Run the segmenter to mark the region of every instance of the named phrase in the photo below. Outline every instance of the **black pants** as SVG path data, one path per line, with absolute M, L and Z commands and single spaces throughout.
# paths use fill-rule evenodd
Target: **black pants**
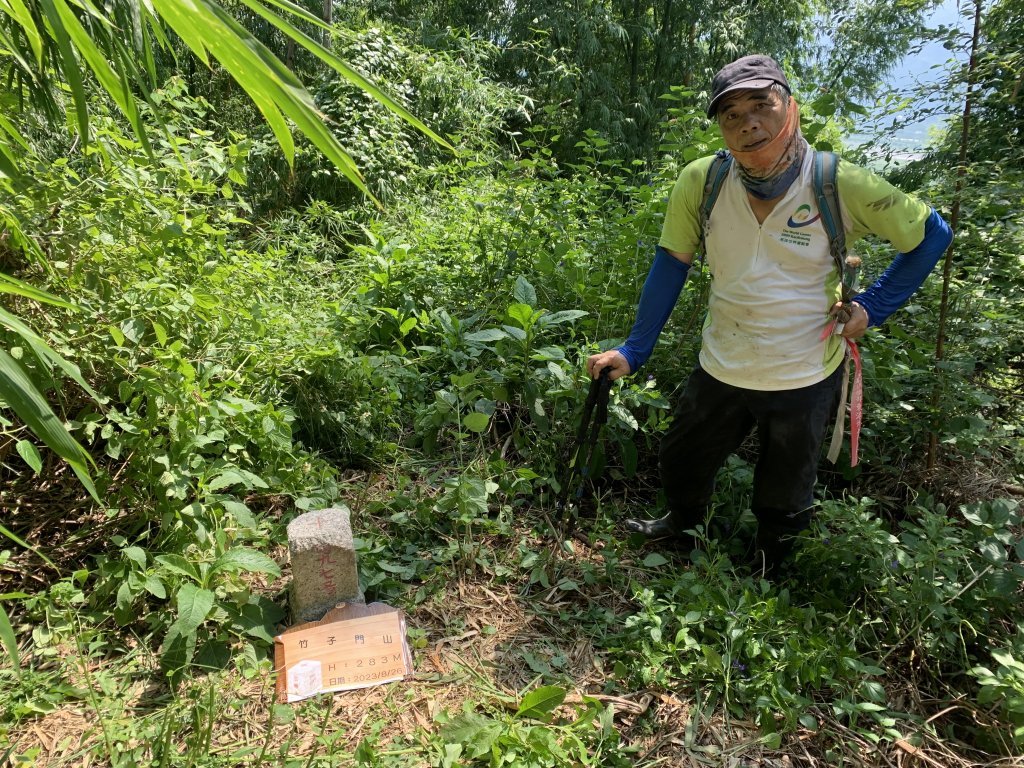
M 752 509 L 759 522 L 758 538 L 770 541 L 804 530 L 810 522 L 817 471 L 824 436 L 837 407 L 842 378 L 842 367 L 820 383 L 794 390 L 761 391 L 738 388 L 722 383 L 698 367 L 691 375 L 660 448 L 659 467 L 670 511 L 684 530 L 705 522 L 717 471 L 756 425 L 760 446 L 754 477 Z

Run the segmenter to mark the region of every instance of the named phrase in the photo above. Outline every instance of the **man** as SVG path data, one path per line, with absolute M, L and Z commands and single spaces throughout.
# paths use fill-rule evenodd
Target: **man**
M 876 283 L 844 307 L 841 301 L 841 280 L 817 206 L 812 175 L 814 153 L 800 133 L 799 109 L 779 64 L 765 55 L 738 58 L 715 75 L 707 115 L 717 121 L 733 160 L 707 224 L 704 251 L 712 282 L 698 366 L 692 373 L 661 446 L 659 464 L 668 506 L 667 515 L 653 520 L 626 520 L 626 528 L 649 536 L 680 536 L 707 520 L 716 472 L 755 426 L 761 444 L 755 470 L 752 509 L 759 523 L 755 545 L 769 571 L 791 552 L 794 537 L 810 523 L 817 466 L 826 429 L 837 405 L 847 344 L 886 320 L 923 282 L 951 241 L 950 228 L 933 209 L 905 194 L 867 170 L 842 161 L 838 165 L 837 187 L 847 244 L 870 233 L 889 241 L 900 253 Z M 639 301 L 636 321 L 626 342 L 619 348 L 589 357 L 586 368 L 594 378 L 607 367 L 613 380 L 636 371 L 647 360 L 676 301 L 701 240 L 699 213 L 711 156 L 685 166 L 671 193 L 659 246 Z M 828 334 L 839 313 L 846 321 L 837 334 Z

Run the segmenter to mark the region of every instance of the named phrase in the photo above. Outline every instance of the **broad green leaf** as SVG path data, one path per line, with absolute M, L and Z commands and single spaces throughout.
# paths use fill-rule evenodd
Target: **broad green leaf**
M 176 595 L 176 603 L 178 611 L 178 617 L 168 630 L 161 647 L 161 667 L 173 673 L 179 672 L 190 662 L 194 655 L 197 641 L 197 630 L 212 610 L 215 597 L 213 592 L 199 588 L 187 582 L 181 587 Z
M 481 433 L 487 429 L 489 421 L 488 415 L 480 412 L 473 412 L 466 415 L 463 419 L 463 426 L 468 430 L 472 432 Z
M 240 482 L 249 490 L 256 488 L 263 489 L 269 488 L 267 482 L 255 474 L 246 470 L 237 467 L 224 473 L 219 478 L 215 478 L 214 482 L 220 479 L 223 483 L 230 479 L 229 485 Z M 215 490 L 225 486 L 219 485 L 215 488 L 212 481 L 209 490 Z
M 454 719 L 442 731 L 442 737 L 446 744 L 461 744 L 466 751 L 466 756 L 472 759 L 488 754 L 505 729 L 503 724 L 479 714 L 475 713 L 466 713 Z
M 612 404 L 608 411 L 619 421 L 634 431 L 638 429 L 639 425 L 636 419 L 630 411 L 620 404 Z
M 247 485 L 245 480 L 239 472 L 235 470 L 229 470 L 213 478 L 207 485 L 207 490 L 213 492 L 238 484 Z
M 558 347 L 548 346 L 537 350 L 531 355 L 531 359 L 539 361 L 548 361 L 565 360 L 565 355 L 564 350 Z
M 225 551 L 214 563 L 211 569 L 211 573 L 222 571 L 235 573 L 242 572 L 251 572 L 268 574 L 275 577 L 280 576 L 280 567 L 272 558 L 265 554 L 252 549 L 236 547 Z
M 200 582 L 201 577 L 199 572 L 195 565 L 180 555 L 174 554 L 156 555 L 155 561 L 161 564 L 171 572 L 186 576 Z
M 581 310 L 566 310 L 544 315 L 538 319 L 538 324 L 544 326 L 556 325 L 576 320 L 588 315 L 588 312 Z
M 19 440 L 16 444 L 15 448 L 19 455 L 34 472 L 36 475 L 40 474 L 42 467 L 42 459 L 36 446 L 28 440 Z
M 523 303 L 511 304 L 507 311 L 508 316 L 519 324 L 521 328 L 528 329 L 532 324 L 534 316 L 534 310 L 529 304 Z
M 713 648 L 709 645 L 703 645 L 701 649 L 704 656 L 708 664 L 712 670 L 721 670 L 723 666 L 722 658 L 718 651 Z
M 214 605 L 215 596 L 213 592 L 190 583 L 185 583 L 179 589 L 175 597 L 178 616 L 172 627 L 184 632 L 194 632 L 206 619 Z
M 513 296 L 517 302 L 524 304 L 529 305 L 531 309 L 537 305 L 537 296 L 535 288 L 532 285 L 524 276 L 518 276 L 515 282 L 513 290 Z
M 143 548 L 136 546 L 130 546 L 124 548 L 122 551 L 123 555 L 129 560 L 137 564 L 141 568 L 146 568 L 148 561 L 146 552 Z
M 162 580 L 157 575 L 149 575 L 146 579 L 143 585 L 146 591 L 159 599 L 165 599 L 167 595 L 165 586 Z
M 129 318 L 121 323 L 119 327 L 125 338 L 134 344 L 138 344 L 142 339 L 146 329 L 145 323 L 140 318 Z
M 476 343 L 480 342 L 485 343 L 495 342 L 507 338 L 508 334 L 503 330 L 495 328 L 491 328 L 466 334 L 464 338 L 466 342 Z
M 566 695 L 566 690 L 558 686 L 543 686 L 530 692 L 524 696 L 515 717 L 538 719 L 543 720 L 547 719 L 554 710 L 564 702 Z
M 244 503 L 231 500 L 222 500 L 220 503 L 226 511 L 234 517 L 238 524 L 245 528 L 257 528 L 257 523 L 250 510 Z
M 527 337 L 527 333 L 522 328 L 506 325 L 503 328 L 509 336 L 519 341 L 524 341 Z
M 441 757 L 441 768 L 456 768 L 461 764 L 459 760 L 461 756 L 463 748 L 461 744 L 446 743 L 444 746 L 444 753 Z
M 4 350 L 0 349 L 0 396 L 39 439 L 68 463 L 92 497 L 99 503 L 99 497 L 88 471 L 88 465 L 92 463 L 92 459 L 67 431 L 19 363 Z
M 131 584 L 126 580 L 121 582 L 116 594 L 114 611 L 119 624 L 124 625 L 128 624 L 134 617 L 130 610 L 133 602 L 134 596 Z
M 663 556 L 657 553 L 650 553 L 644 558 L 643 563 L 644 566 L 650 568 L 656 568 L 667 564 L 668 560 Z
M 542 761 L 541 765 L 572 765 L 577 763 L 559 743 L 559 737 L 554 729 L 543 727 L 531 727 L 528 732 L 527 741 L 531 754 L 535 755 Z
M 466 518 L 482 518 L 488 514 L 488 485 L 482 478 L 474 477 L 463 477 L 459 479 L 455 494 L 456 504 L 460 515 Z
M 236 609 L 232 607 L 225 607 L 236 626 L 250 636 L 259 638 L 268 644 L 272 644 L 276 626 L 285 616 L 284 611 L 272 601 L 264 597 L 253 596 L 249 602 Z
M 168 333 L 165 327 L 161 324 L 154 321 L 152 325 L 157 341 L 160 346 L 164 346 L 168 339 Z

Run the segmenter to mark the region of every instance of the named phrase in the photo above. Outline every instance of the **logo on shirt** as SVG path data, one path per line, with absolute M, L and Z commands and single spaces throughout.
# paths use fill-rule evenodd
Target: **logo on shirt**
M 820 219 L 820 213 L 811 217 L 812 207 L 807 204 L 803 204 L 791 215 L 787 222 L 787 226 L 793 228 L 798 228 L 808 226 L 814 223 Z

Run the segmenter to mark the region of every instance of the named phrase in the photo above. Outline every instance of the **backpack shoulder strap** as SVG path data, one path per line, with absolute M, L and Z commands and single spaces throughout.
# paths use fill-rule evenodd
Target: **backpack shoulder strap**
M 699 212 L 700 257 L 705 259 L 705 240 L 711 212 L 716 202 L 727 174 L 731 165 L 732 157 L 726 150 L 719 150 L 716 154 L 710 165 L 706 176 L 701 206 Z
M 847 263 L 845 233 L 840 208 L 837 184 L 838 157 L 833 153 L 825 151 L 816 151 L 814 155 L 813 180 L 817 206 L 829 238 L 831 254 L 842 282 L 843 302 L 847 301 L 856 295 L 856 269 Z

